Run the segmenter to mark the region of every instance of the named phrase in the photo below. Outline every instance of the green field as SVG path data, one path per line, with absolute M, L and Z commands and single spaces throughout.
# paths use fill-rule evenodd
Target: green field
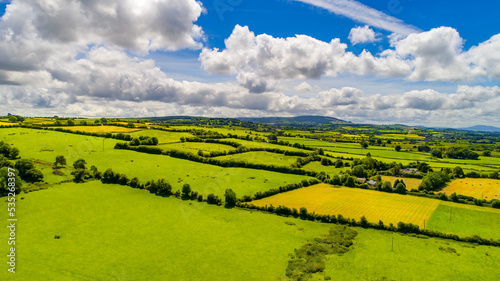
M 147 136 L 151 137 L 155 137 L 159 140 L 159 144 L 172 143 L 180 142 L 180 140 L 183 136 L 184 138 L 195 137 L 190 133 L 176 132 L 172 132 L 157 130 L 150 129 L 148 130 L 142 130 L 134 132 L 130 134 L 133 137 Z
M 358 229 L 358 236 L 352 249 L 342 256 L 331 256 L 326 262 L 325 276 L 329 276 L 333 280 L 345 281 L 358 280 L 426 280 L 433 281 L 454 280 L 458 281 L 473 280 L 490 281 L 497 280 L 500 255 L 500 248 L 481 246 L 475 246 L 448 240 L 415 238 L 403 235 L 381 231 Z M 325 280 L 322 276 L 313 280 Z
M 336 175 L 340 174 L 344 171 L 349 170 L 351 170 L 351 167 L 334 168 L 336 167 L 334 166 L 327 166 L 321 165 L 321 163 L 317 161 L 315 161 L 309 163 L 303 167 L 304 170 L 308 170 L 313 171 L 320 172 L 324 171 L 327 174 L 332 175 Z
M 202 152 L 208 153 L 214 151 L 219 152 L 235 150 L 235 148 L 231 146 L 220 144 L 212 143 L 190 142 L 179 142 L 177 143 L 161 144 L 157 146 L 164 150 L 177 150 L 195 154 L 197 154 L 199 150 L 204 151 Z
M 25 199 L 17 201 L 17 214 L 19 229 L 17 233 L 17 271 L 15 279 L 10 279 L 11 274 L 5 269 L 0 272 L 0 280 L 201 280 L 277 280 L 284 276 L 289 254 L 309 240 L 327 233 L 329 225 L 292 219 L 295 225 L 284 224 L 290 219 L 261 213 L 227 209 L 207 204 L 157 196 L 144 191 L 116 185 L 104 185 L 97 181 L 83 184 L 65 184 L 46 190 L 19 195 Z M 1 239 L 7 242 L 7 227 L 1 227 Z M 7 243 L 2 243 L 2 253 L 7 253 Z M 2 201 L 2 205 L 6 211 L 6 203 Z M 61 239 L 53 239 L 58 234 Z
M 426 228 L 444 232 L 457 234 L 461 236 L 465 236 L 478 235 L 484 238 L 500 239 L 500 210 L 475 206 L 445 202 L 441 202 L 432 215 L 426 226 Z M 450 212 L 451 214 L 451 221 L 450 218 Z
M 47 131 L 17 128 L 10 128 L 0 130 L 0 139 L 14 144 L 19 148 L 21 157 L 26 158 L 39 159 L 48 163 L 54 163 L 56 155 L 65 155 L 68 165 L 80 158 L 85 159 L 88 167 L 95 165 L 99 170 L 104 172 L 108 167 L 117 172 L 125 174 L 130 178 L 137 177 L 144 183 L 149 180 L 163 178 L 168 180 L 172 185 L 174 190 L 180 190 L 183 184 L 189 183 L 192 189 L 206 196 L 211 193 L 222 196 L 227 188 L 233 189 L 239 198 L 245 195 L 252 195 L 259 191 L 263 191 L 292 183 L 299 182 L 310 177 L 272 172 L 260 170 L 252 170 L 241 168 L 224 168 L 170 157 L 162 155 L 155 155 L 125 150 L 118 150 L 112 149 L 117 140 L 85 136 L 52 131 Z M 44 138 L 44 142 L 37 146 L 32 145 L 38 138 Z
M 298 156 L 288 156 L 281 154 L 273 153 L 262 151 L 256 152 L 249 152 L 237 154 L 223 156 L 215 157 L 215 159 L 223 160 L 227 160 L 242 161 L 250 163 L 271 165 L 282 166 L 289 166 L 297 161 Z

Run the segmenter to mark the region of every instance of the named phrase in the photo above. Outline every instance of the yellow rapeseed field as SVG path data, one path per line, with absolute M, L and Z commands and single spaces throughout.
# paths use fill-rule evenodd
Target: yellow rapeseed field
M 398 179 L 403 180 L 406 185 L 407 189 L 407 190 L 411 190 L 413 188 L 418 189 L 418 186 L 421 184 L 422 180 L 421 179 L 411 178 L 403 178 L 388 176 L 382 176 L 382 180 L 386 181 L 390 181 L 393 185 L 396 179 Z
M 487 200 L 496 199 L 500 200 L 500 180 L 489 179 L 479 178 L 465 178 L 463 179 L 457 179 L 453 181 L 446 187 L 442 191 L 448 195 L 455 193 L 463 195 L 470 196 L 480 199 L 485 199 Z
M 425 220 L 427 221 L 438 206 L 440 202 L 439 200 L 424 198 L 414 196 L 394 194 L 362 189 L 344 188 L 335 188 L 326 184 L 319 184 L 309 187 L 295 190 L 255 201 L 252 203 L 258 206 L 272 205 L 276 207 L 280 205 L 299 209 L 303 207 L 307 208 L 308 212 L 314 212 L 317 214 L 341 215 L 347 218 L 353 218 L 359 221 L 363 215 L 371 222 L 378 223 L 381 219 L 387 226 L 390 222 L 396 225 L 399 222 L 412 223 L 418 225 L 422 228 Z
M 127 133 L 137 131 L 138 129 L 122 127 L 118 126 L 69 126 L 67 127 L 52 127 L 55 128 L 60 128 L 73 131 L 81 131 L 93 133 L 109 133 L 107 132 L 114 133 Z

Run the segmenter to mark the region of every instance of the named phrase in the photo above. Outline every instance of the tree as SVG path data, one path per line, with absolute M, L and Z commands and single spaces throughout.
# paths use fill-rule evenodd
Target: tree
M 19 149 L 15 148 L 17 147 L 12 147 L 11 149 L 10 147 L 9 155 L 9 159 L 14 160 L 18 158 L 19 153 Z
M 104 117 L 100 119 L 101 123 L 103 124 L 107 124 L 108 122 L 108 120 Z
M 157 191 L 156 194 L 161 195 L 167 196 L 172 195 L 172 187 L 165 179 L 161 179 L 156 183 L 157 187 Z
M 361 147 L 364 149 L 368 148 L 369 145 L 367 141 L 364 140 L 360 142 Z
M 42 181 L 44 176 L 42 172 L 39 170 L 35 168 L 33 168 L 26 171 L 23 179 L 27 182 L 31 182 L 32 183 L 37 182 L 41 182 Z
M 0 170 L 0 196 L 7 196 L 9 192 L 15 192 L 15 194 L 19 194 L 21 191 L 22 184 L 21 179 L 18 174 L 18 171 L 14 171 L 14 173 L 11 169 L 9 172 L 9 167 L 2 167 Z M 9 180 L 9 178 L 13 178 L 15 180 Z
M 422 162 L 418 164 L 417 169 L 423 173 L 428 173 L 426 172 L 432 171 L 432 169 L 429 165 L 429 164 L 425 162 Z
M 381 190 L 387 192 L 392 192 L 392 185 L 390 181 L 384 181 L 382 185 L 382 186 Z
M 70 126 L 74 126 L 75 124 L 74 120 L 70 119 L 67 121 L 67 125 Z
M 483 152 L 483 156 L 489 156 L 487 157 L 491 156 L 491 151 L 487 150 Z
M 26 173 L 28 170 L 36 168 L 35 167 L 35 165 L 33 161 L 29 159 L 22 159 L 18 161 L 17 161 L 14 167 L 19 172 L 19 176 L 23 179 L 25 179 Z
M 131 180 L 129 185 L 133 188 L 138 188 L 140 187 L 140 183 L 138 178 L 137 177 L 133 177 L 135 178 L 131 178 L 133 179 Z
M 401 194 L 405 194 L 406 192 L 406 185 L 405 187 L 404 183 L 400 182 L 396 185 L 395 186 L 395 192 Z
M 307 219 L 308 213 L 307 209 L 305 207 L 301 207 L 299 211 L 299 217 L 304 220 Z
M 185 198 L 189 198 L 191 193 L 191 188 L 189 184 L 184 184 L 182 188 L 182 197 Z
M 63 168 L 66 164 L 66 160 L 64 156 L 56 156 L 55 166 L 57 169 L 60 164 Z
M 395 150 L 399 152 L 399 150 L 400 152 L 402 147 L 399 145 L 398 144 L 395 148 Z
M 152 144 L 154 145 L 158 145 L 159 142 L 157 137 L 152 137 L 151 140 L 152 140 Z
M 18 121 L 17 117 L 13 115 L 12 115 L 10 116 L 9 117 L 9 122 L 14 123 Z
M 431 155 L 437 158 L 442 158 L 442 152 L 439 150 L 432 150 L 431 153 Z
M 80 158 L 80 159 L 77 160 L 73 163 L 73 167 L 76 169 L 86 169 L 85 164 L 87 164 L 85 160 Z
M 74 177 L 74 182 L 79 183 L 84 182 L 89 179 L 93 177 L 92 176 L 88 170 L 83 169 L 79 168 L 81 169 L 77 169 L 71 173 Z
M 234 207 L 236 205 L 237 199 L 236 193 L 231 189 L 226 189 L 225 192 L 225 200 L 226 206 L 230 207 Z
M 130 181 L 126 175 L 125 174 L 121 174 L 119 178 L 118 179 L 118 184 L 123 185 L 128 185 Z
M 359 178 L 366 178 L 367 176 L 367 174 L 365 170 L 363 165 L 358 165 L 352 168 L 352 174 Z
M 453 171 L 454 176 L 458 178 L 462 178 L 464 177 L 464 173 L 461 167 L 460 166 L 456 166 Z

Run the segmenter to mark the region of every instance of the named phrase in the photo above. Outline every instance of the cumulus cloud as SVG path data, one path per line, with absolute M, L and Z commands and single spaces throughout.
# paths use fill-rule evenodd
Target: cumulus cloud
M 370 27 L 366 25 L 367 26 L 361 27 L 352 28 L 348 37 L 348 38 L 353 46 L 354 45 L 362 43 L 370 43 L 378 41 L 382 40 L 381 39 Z
M 489 40 L 467 51 L 463 49 L 463 40 L 455 29 L 448 27 L 435 28 L 427 32 L 409 34 L 407 37 L 391 36 L 392 47 L 375 56 L 366 50 L 357 55 L 347 51 L 347 45 L 336 39 L 326 42 L 304 35 L 286 38 L 276 38 L 266 34 L 256 35 L 247 28 L 237 25 L 230 36 L 225 40 L 226 48 L 222 50 L 204 48 L 199 58 L 205 70 L 210 73 L 225 74 L 253 73 L 254 80 L 258 80 L 257 76 L 263 79 L 318 79 L 324 76 L 334 77 L 342 73 L 351 73 L 359 75 L 374 75 L 404 78 L 413 81 L 449 81 L 454 82 L 469 81 L 482 76 L 500 78 L 500 57 L 495 50 L 500 48 L 500 35 L 494 36 Z M 351 32 L 351 42 L 360 42 L 368 38 L 376 38 L 371 29 L 364 27 Z M 365 35 L 367 29 L 370 36 L 362 38 L 355 35 L 359 31 Z
M 313 89 L 311 85 L 305 81 L 294 87 L 294 90 L 298 92 L 308 92 L 313 90 L 311 89 Z
M 406 24 L 401 20 L 365 5 L 357 1 L 351 0 L 294 0 L 296 1 L 305 3 L 322 8 L 339 15 L 345 16 L 356 21 L 399 34 L 406 35 L 420 31 L 419 29 L 413 26 Z M 396 13 L 402 8 L 398 5 L 393 5 L 389 2 L 388 6 L 389 12 Z

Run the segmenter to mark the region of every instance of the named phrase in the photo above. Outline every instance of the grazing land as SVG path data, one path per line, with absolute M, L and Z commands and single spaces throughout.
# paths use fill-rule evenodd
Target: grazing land
M 479 235 L 480 236 L 489 239 L 500 239 L 500 209 L 484 208 L 471 205 L 457 204 L 446 202 L 441 202 L 432 215 L 426 226 L 429 229 L 438 230 L 443 232 L 457 234 L 463 236 Z
M 206 204 L 156 196 L 145 191 L 117 185 L 106 185 L 99 182 L 91 182 L 82 184 L 66 183 L 47 190 L 23 194 L 24 199 L 18 202 L 18 215 L 22 230 L 18 232 L 19 267 L 15 279 L 10 279 L 8 270 L 0 271 L 0 280 L 222 280 L 278 280 L 285 277 L 288 255 L 307 241 L 328 233 L 329 225 L 293 219 L 293 224 L 286 224 L 290 219 L 261 213 L 227 209 Z M 1 243 L 2 254 L 7 251 L 7 243 Z M 4 226 L 1 230 L 1 236 L 6 238 L 7 230 Z M 2 201 L 2 206 L 6 208 L 6 203 Z M 54 239 L 56 234 L 61 239 Z
M 281 166 L 289 166 L 297 161 L 297 156 L 288 156 L 281 154 L 266 152 L 265 151 L 261 152 L 258 152 L 249 152 L 224 156 L 215 157 L 215 159 L 225 160 L 244 161 L 250 163 L 263 164 Z
M 489 179 L 467 178 L 461 179 L 456 179 L 443 189 L 442 191 L 448 195 L 455 193 L 463 195 L 470 196 L 481 199 L 485 199 L 489 200 L 494 199 L 500 199 L 500 180 Z
M 377 223 L 381 219 L 385 224 L 403 222 L 423 226 L 424 220 L 428 220 L 434 211 L 439 206 L 439 201 L 430 199 L 417 197 L 394 194 L 387 194 L 375 191 L 358 189 L 342 188 L 335 188 L 329 185 L 321 184 L 276 195 L 253 202 L 256 206 L 272 205 L 276 207 L 280 205 L 298 209 L 304 207 L 310 212 L 314 212 L 318 214 L 336 215 L 341 214 L 347 218 L 353 218 L 358 220 L 364 215 L 369 222 Z
M 138 130 L 138 129 L 122 127 L 120 126 L 69 126 L 65 127 L 52 127 L 55 129 L 59 128 L 61 129 L 73 131 L 81 131 L 91 133 L 128 133 L 133 132 Z

